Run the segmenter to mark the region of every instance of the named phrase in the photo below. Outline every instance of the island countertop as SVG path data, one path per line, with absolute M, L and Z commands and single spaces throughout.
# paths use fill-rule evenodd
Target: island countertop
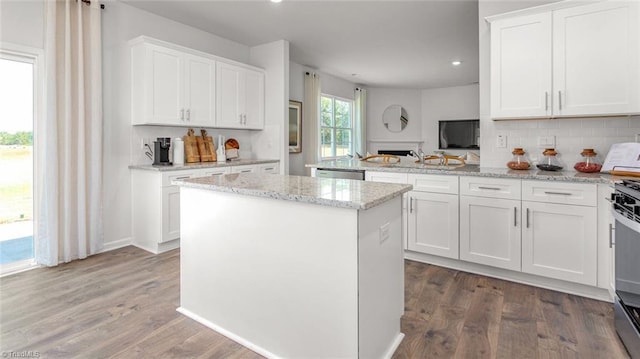
M 235 173 L 212 177 L 203 177 L 180 180 L 174 180 L 173 184 L 190 188 L 194 188 L 252 196 L 307 203 L 342 208 L 364 210 L 374 207 L 412 190 L 412 185 L 382 183 L 343 179 L 317 178 L 313 177 L 250 173 Z
M 425 174 L 469 176 L 506 178 L 572 182 L 591 183 L 601 183 L 605 184 L 609 183 L 618 182 L 623 179 L 632 177 L 616 176 L 604 173 L 583 173 L 571 170 L 553 171 L 542 171 L 534 167 L 528 170 L 512 170 L 508 168 L 493 168 L 481 167 L 477 165 L 453 166 L 442 168 L 437 166 L 433 166 L 407 162 L 397 163 L 383 163 L 369 162 L 352 159 L 324 161 L 316 164 L 307 164 L 306 167 L 314 168 L 329 169 L 352 171 L 368 171 Z

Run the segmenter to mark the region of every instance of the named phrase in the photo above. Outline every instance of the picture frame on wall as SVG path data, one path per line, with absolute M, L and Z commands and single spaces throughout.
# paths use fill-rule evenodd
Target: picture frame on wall
M 302 102 L 291 100 L 289 102 L 289 153 L 301 153 L 302 151 L 301 140 L 302 142 Z

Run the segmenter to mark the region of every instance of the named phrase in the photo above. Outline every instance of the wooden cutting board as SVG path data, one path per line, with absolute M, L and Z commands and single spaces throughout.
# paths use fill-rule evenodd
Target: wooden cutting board
M 194 130 L 190 128 L 186 136 L 183 136 L 183 138 L 185 149 L 185 162 L 189 163 L 200 162 L 200 158 L 196 136 L 194 136 Z
M 216 161 L 217 157 L 212 137 L 207 135 L 207 131 L 201 128 L 201 136 L 196 136 L 196 139 L 201 162 L 209 162 Z

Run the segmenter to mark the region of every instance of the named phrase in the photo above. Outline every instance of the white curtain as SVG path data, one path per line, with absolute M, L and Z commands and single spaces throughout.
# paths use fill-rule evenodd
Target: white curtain
M 45 57 L 45 78 L 46 82 L 44 116 L 36 122 L 36 200 L 36 259 L 39 264 L 53 266 L 59 263 L 84 258 L 99 251 L 103 247 L 102 228 L 102 167 L 101 14 L 98 0 L 89 4 L 74 0 L 46 0 Z
M 366 90 L 361 88 L 356 88 L 354 96 L 354 151 L 357 152 L 363 156 L 365 156 L 367 152 L 366 113 Z
M 319 133 L 319 124 L 318 120 L 321 91 L 321 83 L 319 75 L 307 72 L 304 79 L 304 94 L 303 117 L 303 129 L 302 150 L 305 165 L 319 162 L 320 158 Z M 310 168 L 305 168 L 306 176 L 310 175 Z

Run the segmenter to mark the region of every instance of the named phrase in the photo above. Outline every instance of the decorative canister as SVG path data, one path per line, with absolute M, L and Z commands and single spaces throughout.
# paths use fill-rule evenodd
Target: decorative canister
M 556 157 L 557 153 L 554 148 L 548 148 L 543 151 L 543 157 L 537 165 L 538 168 L 545 171 L 559 171 L 563 169 L 559 161 Z
M 512 150 L 513 157 L 511 161 L 507 162 L 507 167 L 514 170 L 525 170 L 530 168 L 530 164 L 526 157 L 525 152 L 522 148 L 514 148 L 513 152 Z
M 593 149 L 589 148 L 585 148 L 581 153 L 582 159 L 573 166 L 575 170 L 580 172 L 591 173 L 598 172 L 602 169 L 602 164 L 598 158 L 597 154 Z

